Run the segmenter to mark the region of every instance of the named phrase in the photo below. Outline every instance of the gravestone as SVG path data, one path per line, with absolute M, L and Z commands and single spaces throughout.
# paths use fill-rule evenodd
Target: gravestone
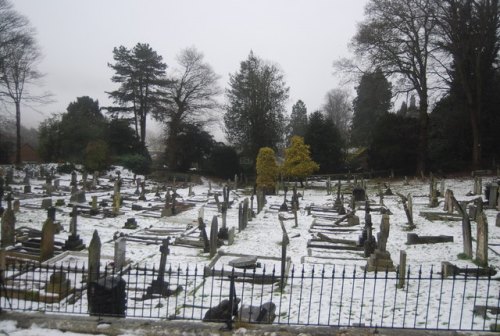
M 52 199 L 50 198 L 44 198 L 43 200 L 42 198 L 41 207 L 43 209 L 47 209 L 51 207 L 52 207 Z
M 490 184 L 489 195 L 488 194 L 489 198 L 488 200 L 489 202 L 488 204 L 489 208 L 493 209 L 496 208 L 497 204 L 498 196 L 498 191 L 499 187 L 497 183 L 492 183 Z
M 406 271 L 406 258 L 407 256 L 406 251 L 402 250 L 400 252 L 400 262 L 398 268 L 398 275 L 399 277 L 397 287 L 401 289 L 402 287 L 403 289 L 405 285 Z
M 354 202 L 358 202 L 365 201 L 366 199 L 366 195 L 365 188 L 364 190 L 361 186 L 357 186 L 353 188 L 352 193 L 354 201 Z
M 341 197 L 341 181 L 339 178 L 337 186 L 337 193 L 336 198 L 334 204 L 334 209 L 340 212 L 340 211 L 343 207 L 343 203 Z
M 55 225 L 51 218 L 47 218 L 43 225 L 42 230 L 42 234 L 40 248 L 40 261 L 42 262 L 47 260 L 53 257 L 54 255 Z
M 66 296 L 70 293 L 70 287 L 71 283 L 69 279 L 67 279 L 65 272 L 61 271 L 57 271 L 51 274 L 48 284 L 46 284 L 45 291 L 51 293 L 58 294 L 60 299 Z
M 450 214 L 453 213 L 454 208 L 453 206 L 453 202 L 452 198 L 454 197 L 453 191 L 449 189 L 447 189 L 444 195 L 445 195 L 443 211 L 444 211 Z
M 384 214 L 381 221 L 380 230 L 377 235 L 378 237 L 378 241 L 377 248 L 373 251 L 369 257 L 366 268 L 367 272 L 378 271 L 394 272 L 395 268 L 390 254 L 386 249 L 386 246 L 390 230 L 389 215 Z M 366 247 L 365 252 L 366 254 Z
M 143 299 L 152 298 L 154 294 L 158 294 L 163 297 L 167 297 L 172 295 L 176 295 L 183 290 L 183 286 L 178 286 L 177 289 L 173 290 L 169 288 L 169 283 L 165 281 L 165 277 L 167 258 L 170 252 L 169 248 L 170 238 L 169 236 L 167 239 L 163 239 L 160 248 L 161 255 L 160 259 L 160 263 L 157 278 L 153 280 L 151 286 L 148 286 L 146 293 L 143 297 Z
M 217 216 L 213 216 L 210 233 L 210 247 L 209 254 L 210 258 L 213 258 L 217 252 L 218 242 L 218 225 Z
M 71 193 L 74 194 L 77 190 L 77 174 L 74 170 L 71 174 L 70 187 L 71 185 Z
M 486 267 L 488 264 L 488 225 L 486 216 L 484 212 L 482 212 L 478 215 L 477 222 L 477 235 L 476 240 L 477 238 L 476 253 L 476 262 L 481 266 Z
M 235 227 L 233 227 L 228 230 L 228 244 L 229 246 L 234 244 L 235 234 Z
M 446 235 L 432 236 L 419 236 L 418 234 L 414 233 L 408 233 L 407 236 L 407 240 L 406 245 L 429 244 L 444 243 L 453 242 L 455 237 Z
M 145 183 L 144 181 L 140 183 L 141 187 L 141 190 L 140 195 L 138 199 L 142 201 L 146 201 L 146 195 L 145 197 L 146 193 Z
M 60 186 L 60 179 L 54 179 L 53 184 L 53 186 L 55 190 L 59 190 Z
M 7 204 L 7 209 L 3 212 L 1 220 L 1 247 L 11 246 L 15 244 L 15 226 L 16 220 L 14 212 L 12 208 L 12 195 L 9 193 L 6 198 Z
M 242 305 L 242 306 L 239 312 L 238 319 L 243 322 L 253 323 L 257 323 L 272 324 L 276 317 L 276 307 L 275 303 L 271 302 L 267 302 L 259 306 L 252 306 Z
M 206 225 L 203 220 L 204 219 L 199 217 L 198 220 L 198 227 L 200 231 L 200 235 L 204 245 L 204 253 L 206 253 L 210 252 L 210 242 L 207 235 L 206 230 Z
M 135 195 L 140 195 L 140 189 L 139 191 L 141 183 L 141 178 L 137 178 L 136 181 L 136 188 L 134 194 Z
M 117 271 L 118 270 L 122 269 L 125 265 L 126 259 L 126 238 L 124 237 L 120 237 L 115 240 L 114 247 L 114 267 Z
M 101 247 L 101 242 L 97 230 L 95 230 L 92 237 L 88 250 L 88 265 L 87 284 L 95 282 L 99 279 L 100 271 Z M 91 299 L 89 296 L 89 302 Z
M 78 223 L 77 219 L 78 213 L 78 207 L 74 206 L 70 215 L 70 234 L 65 242 L 64 249 L 71 251 L 80 251 L 85 248 L 85 244 L 83 244 L 83 241 L 78 234 Z
M 27 170 L 25 173 L 25 175 L 23 180 L 23 184 L 26 185 L 30 185 L 30 176 Z
M 20 211 L 20 201 L 19 199 L 15 199 L 13 202 L 13 209 L 14 213 L 16 213 Z
M 92 185 L 92 189 L 96 190 L 98 183 L 98 179 L 99 173 L 98 171 L 94 171 L 93 174 Z
M 14 173 L 12 168 L 8 168 L 6 174 L 5 181 L 5 185 L 8 186 L 9 186 L 14 183 Z
M 127 220 L 123 227 L 125 229 L 129 229 L 134 230 L 138 228 L 138 226 L 137 222 L 135 218 L 131 217 L 132 218 L 127 218 Z
M 500 213 L 497 213 L 496 220 L 496 227 L 500 227 Z

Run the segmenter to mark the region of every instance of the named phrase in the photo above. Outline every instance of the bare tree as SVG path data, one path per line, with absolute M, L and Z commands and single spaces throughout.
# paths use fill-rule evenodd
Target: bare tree
M 371 0 L 366 7 L 366 20 L 359 25 L 357 33 L 353 40 L 354 53 L 371 63 L 373 68 L 378 67 L 387 75 L 394 75 L 399 77 L 405 85 L 399 89 L 410 91 L 416 91 L 419 99 L 419 138 L 417 164 L 417 173 L 424 172 L 427 154 L 428 132 L 428 114 L 430 85 L 428 76 L 432 69 L 433 53 L 432 38 L 436 28 L 433 12 L 435 8 L 434 0 Z
M 337 88 L 331 90 L 326 94 L 325 98 L 326 102 L 323 106 L 323 110 L 327 117 L 330 118 L 338 129 L 344 141 L 344 144 L 348 142 L 350 126 L 352 118 L 352 106 L 348 92 L 342 89 Z
M 21 164 L 21 158 L 20 154 L 21 146 L 21 103 L 23 99 L 41 99 L 28 93 L 27 88 L 30 84 L 34 84 L 42 75 L 36 69 L 41 56 L 39 49 L 34 36 L 34 30 L 29 26 L 29 22 L 23 17 L 13 11 L 10 4 L 6 1 L 0 0 L 0 97 L 5 98 L 14 103 L 15 107 L 16 123 L 16 164 Z
M 167 145 L 167 152 L 171 154 L 168 161 L 169 166 L 174 169 L 176 165 L 176 155 L 177 139 L 182 126 L 186 124 L 197 124 L 202 123 L 206 124 L 215 120 L 214 115 L 218 108 L 218 104 L 216 98 L 221 92 L 218 84 L 219 76 L 215 73 L 210 65 L 204 61 L 204 55 L 192 46 L 181 51 L 177 58 L 179 68 L 174 71 L 172 84 L 167 87 L 167 103 L 163 110 L 161 117 L 166 124 L 168 132 Z

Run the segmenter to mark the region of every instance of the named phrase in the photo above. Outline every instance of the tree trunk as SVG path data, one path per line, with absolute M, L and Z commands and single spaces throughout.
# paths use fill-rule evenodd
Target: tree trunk
M 20 102 L 16 100 L 15 104 L 16 112 L 16 153 L 15 164 L 19 166 L 21 163 L 21 117 Z
M 480 169 L 481 165 L 481 140 L 480 121 L 479 114 L 480 116 L 479 107 L 475 107 L 469 106 L 470 112 L 469 110 L 471 124 L 472 134 L 472 141 L 473 139 L 472 148 L 472 170 Z
M 417 154 L 417 169 L 416 173 L 419 177 L 421 173 L 425 174 L 426 168 L 427 153 L 428 135 L 428 116 L 427 111 L 428 107 L 427 100 L 420 98 L 419 117 L 419 132 Z

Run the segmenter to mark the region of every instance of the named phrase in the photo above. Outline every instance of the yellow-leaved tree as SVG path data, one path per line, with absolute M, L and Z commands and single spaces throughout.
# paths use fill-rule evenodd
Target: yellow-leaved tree
M 275 154 L 274 150 L 268 147 L 263 147 L 259 149 L 259 151 L 256 160 L 256 170 L 257 176 L 256 181 L 257 187 L 263 189 L 266 194 L 273 193 L 275 189 L 275 186 L 279 172 L 279 168 L 276 162 Z
M 286 177 L 298 179 L 303 186 L 303 180 L 310 175 L 319 169 L 319 165 L 311 159 L 310 154 L 309 145 L 305 144 L 303 138 L 299 136 L 293 136 L 291 139 L 291 146 L 285 149 L 285 157 L 282 169 L 282 174 Z

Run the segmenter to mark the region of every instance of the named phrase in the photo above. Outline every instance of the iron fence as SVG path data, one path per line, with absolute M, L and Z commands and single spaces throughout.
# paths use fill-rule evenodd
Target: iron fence
M 355 326 L 394 328 L 466 330 L 490 330 L 491 325 L 497 325 L 500 308 L 500 288 L 498 279 L 490 275 L 482 276 L 472 270 L 446 277 L 433 268 L 408 268 L 404 275 L 404 281 L 398 272 L 368 272 L 356 266 L 304 265 L 292 268 L 282 282 L 279 268 L 268 270 L 264 268 L 244 269 L 205 268 L 201 266 L 167 267 L 163 272 L 153 267 L 131 266 L 118 270 L 105 266 L 99 274 L 89 274 L 86 266 L 23 264 L 8 265 L 1 273 L 1 295 L 0 304 L 3 309 L 26 311 L 42 311 L 46 313 L 100 315 L 157 319 L 218 320 L 226 322 L 235 315 L 235 320 L 251 323 L 269 323 L 299 325 L 338 326 L 342 327 Z M 96 280 L 88 281 L 89 277 Z

